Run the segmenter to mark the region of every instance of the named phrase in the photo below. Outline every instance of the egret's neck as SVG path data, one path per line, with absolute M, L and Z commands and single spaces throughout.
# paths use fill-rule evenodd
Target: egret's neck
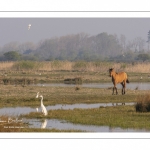
M 43 105 L 43 96 L 41 96 L 41 105 Z

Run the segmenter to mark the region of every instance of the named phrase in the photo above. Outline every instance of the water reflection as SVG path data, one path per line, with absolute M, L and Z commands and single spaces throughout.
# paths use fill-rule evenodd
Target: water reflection
M 48 129 L 52 129 L 67 130 L 78 130 L 82 132 L 150 132 L 143 129 L 123 129 L 119 127 L 115 128 L 115 127 L 104 126 L 88 125 L 75 124 L 68 122 L 64 120 L 50 119 L 47 120 L 47 124 L 46 128 Z M 29 121 L 31 125 L 28 127 L 33 128 L 40 128 L 41 124 L 42 123 L 35 119 L 31 119 L 26 121 Z
M 40 120 L 36 119 L 23 119 L 23 121 L 28 123 L 30 124 L 29 127 L 32 128 L 38 128 L 45 129 L 43 128 L 51 129 L 68 130 L 78 130 L 88 132 L 150 132 L 143 129 L 124 129 L 117 127 L 118 128 L 114 128 L 107 126 L 103 126 L 87 125 L 75 124 L 67 122 L 68 121 L 53 119 L 46 119 L 41 122 Z M 63 105 L 48 106 L 47 108 L 52 110 L 53 109 L 61 109 L 59 108 L 66 109 L 83 108 L 90 108 L 103 107 L 107 107 L 114 105 L 111 103 L 102 103 L 98 104 L 81 104 L 67 105 L 61 106 Z M 16 115 L 25 114 L 32 112 L 36 112 L 36 110 L 35 108 L 25 107 L 18 107 L 14 108 L 4 108 L 0 109 L 0 113 L 1 115 L 4 114 L 5 116 L 6 112 L 10 114 L 12 117 L 12 114 Z M 127 103 L 124 105 L 132 105 L 135 103 Z M 117 105 L 122 105 L 122 103 L 117 103 Z M 116 103 L 114 106 L 115 107 Z M 41 111 L 40 109 L 39 111 Z
M 103 126 L 85 125 L 75 124 L 67 122 L 68 121 L 53 119 L 46 119 L 41 122 L 40 120 L 36 119 L 23 119 L 24 122 L 28 122 L 30 123 L 29 127 L 32 128 L 39 128 L 43 129 L 46 128 L 53 129 L 53 128 L 61 130 L 78 130 L 88 132 L 135 132 L 140 131 L 145 132 L 145 130 L 124 129 L 118 128 L 111 128 L 107 126 Z M 111 103 L 100 103 L 96 104 L 79 104 L 67 105 L 63 105 L 47 106 L 48 111 L 49 110 L 60 109 L 67 109 L 82 108 L 84 109 L 89 108 L 106 107 L 113 106 L 113 104 Z M 1 115 L 5 114 L 4 115 L 8 114 L 12 116 L 13 115 L 17 116 L 15 115 L 26 114 L 32 112 L 36 112 L 36 110 L 35 108 L 25 107 L 18 107 L 14 108 L 4 108 L 0 109 L 0 113 Z M 132 105 L 135 103 L 126 103 L 126 105 Z M 122 103 L 118 103 L 117 105 L 122 105 Z M 39 113 L 41 110 L 41 108 L 39 108 Z
M 27 114 L 31 112 L 35 112 L 36 111 L 35 108 L 27 107 L 7 107 L 5 108 L 1 108 L 0 110 L 0 114 L 3 115 L 18 116 L 22 114 Z
M 41 130 L 42 129 L 46 128 L 47 124 L 47 119 L 46 119 L 42 122 L 41 126 Z

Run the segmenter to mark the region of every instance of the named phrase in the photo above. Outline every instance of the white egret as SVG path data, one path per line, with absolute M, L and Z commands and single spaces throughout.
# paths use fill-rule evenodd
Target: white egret
M 42 95 L 38 96 L 41 97 L 41 105 L 42 113 L 46 116 L 48 114 L 46 109 L 44 105 L 43 104 L 43 96 Z
M 28 25 L 28 30 L 30 30 L 31 26 L 31 24 Z
M 42 113 L 46 116 L 48 113 L 43 103 L 43 96 L 41 94 L 39 97 L 39 93 L 38 91 L 36 98 L 41 97 L 41 107 Z

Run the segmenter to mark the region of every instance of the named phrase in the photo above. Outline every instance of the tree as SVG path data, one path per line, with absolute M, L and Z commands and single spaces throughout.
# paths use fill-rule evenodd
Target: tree
M 147 54 L 139 54 L 137 57 L 138 60 L 142 60 L 143 62 L 150 59 L 150 56 Z
M 150 31 L 149 29 L 148 36 L 148 42 L 147 40 L 148 44 L 148 50 L 149 52 L 149 48 L 150 38 Z
M 144 48 L 145 40 L 140 37 L 137 37 L 138 43 L 139 51 L 142 51 Z
M 126 39 L 125 35 L 121 34 L 120 37 L 120 43 L 123 48 L 124 51 L 126 47 Z
M 132 42 L 132 47 L 133 47 L 135 52 L 142 51 L 144 48 L 145 40 L 140 37 L 136 37 Z
M 11 51 L 4 53 L 4 58 L 5 56 L 6 60 L 15 61 L 20 59 L 20 54 L 19 54 L 15 51 Z

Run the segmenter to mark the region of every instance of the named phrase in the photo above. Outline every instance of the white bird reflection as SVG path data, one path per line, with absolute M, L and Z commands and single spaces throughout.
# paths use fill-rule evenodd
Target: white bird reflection
M 36 108 L 37 113 L 38 112 L 38 108 Z
M 42 129 L 46 128 L 47 124 L 47 119 L 46 119 L 42 122 L 41 126 L 41 130 Z

